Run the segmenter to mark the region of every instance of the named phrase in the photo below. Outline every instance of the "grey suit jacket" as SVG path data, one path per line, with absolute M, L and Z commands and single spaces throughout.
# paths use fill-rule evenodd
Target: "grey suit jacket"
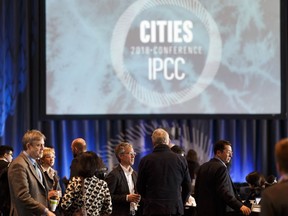
M 262 192 L 261 205 L 261 216 L 287 216 L 288 214 L 288 181 L 284 181 L 286 182 L 280 182 L 269 187 Z
M 112 199 L 113 208 L 112 210 L 112 214 L 110 215 L 120 216 L 124 216 L 129 215 L 130 211 L 130 203 L 126 201 L 126 197 L 129 193 L 130 195 L 128 184 L 123 170 L 119 164 L 117 167 L 116 167 L 106 176 L 105 181 L 107 182 Z M 136 186 L 137 174 L 134 170 L 132 175 L 132 179 L 134 184 L 135 191 L 136 190 Z
M 46 207 L 48 207 L 48 193 L 45 180 L 43 176 L 43 185 L 41 182 L 31 161 L 27 158 L 22 151 L 19 156 L 12 161 L 8 170 L 8 176 L 9 184 L 11 199 L 11 205 L 10 216 L 17 216 L 24 215 L 22 216 L 42 215 L 44 212 Z

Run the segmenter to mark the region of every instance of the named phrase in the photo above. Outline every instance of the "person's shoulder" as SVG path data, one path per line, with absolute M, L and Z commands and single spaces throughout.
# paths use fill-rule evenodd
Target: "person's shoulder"
M 199 169 L 203 170 L 204 169 L 217 169 L 221 168 L 226 169 L 222 162 L 217 159 L 213 158 L 208 161 L 199 166 Z
M 211 159 L 206 163 L 211 166 L 222 167 L 226 168 L 223 162 L 216 158 L 213 158 Z
M 186 158 L 179 154 L 173 153 L 172 151 L 173 154 L 172 154 L 174 158 L 175 156 L 174 155 L 176 155 L 177 159 L 181 161 L 181 162 L 186 164 L 187 166 L 188 164 Z
M 21 167 L 21 165 L 24 166 L 28 164 L 28 160 L 29 160 L 22 151 L 17 157 L 13 159 L 9 166 L 10 167 L 16 166 L 20 165 Z
M 69 182 L 69 183 L 74 184 L 81 184 L 81 183 L 83 180 L 83 178 L 79 176 L 75 176 L 73 177 L 72 177 L 70 181 Z
M 4 160 L 0 160 L 0 165 L 2 166 L 3 164 L 3 166 L 9 163 L 10 162 L 8 162 Z
M 73 164 L 74 163 L 78 163 L 79 159 L 79 155 L 78 154 L 75 158 L 74 156 L 71 162 Z
M 109 172 L 112 174 L 116 174 L 122 171 L 123 171 L 123 170 L 120 165 L 121 164 L 117 164 L 117 165 L 113 167 L 113 169 Z
M 120 173 L 124 171 L 122 169 L 119 163 L 118 165 L 114 166 L 112 170 L 109 172 L 108 173 L 105 177 L 104 180 L 111 179 L 111 178 L 113 179 L 118 177 L 119 175 L 120 177 Z
M 88 181 L 92 183 L 94 185 L 100 185 L 107 186 L 107 182 L 106 181 L 99 178 L 95 176 L 93 176 L 89 178 Z
M 265 188 L 262 192 L 262 196 L 272 195 L 275 194 L 279 194 L 277 195 L 284 193 L 286 194 L 288 190 L 288 181 L 284 181 L 286 182 L 280 182 L 268 187 L 269 188 Z
M 4 168 L 8 167 L 9 164 L 10 163 L 3 160 L 0 160 L 0 170 L 4 169 Z
M 209 159 L 211 160 L 207 161 L 200 165 L 200 167 L 211 166 L 214 162 L 214 160 L 213 159 Z

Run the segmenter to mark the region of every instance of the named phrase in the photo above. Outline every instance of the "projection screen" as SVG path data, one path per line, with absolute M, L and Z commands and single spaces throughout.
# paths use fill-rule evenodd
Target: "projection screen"
M 269 1 L 259 0 L 226 0 L 124 0 L 50 0 L 45 2 L 45 115 L 144 115 L 211 114 L 220 115 L 225 114 L 272 115 L 281 113 L 281 55 L 280 0 Z

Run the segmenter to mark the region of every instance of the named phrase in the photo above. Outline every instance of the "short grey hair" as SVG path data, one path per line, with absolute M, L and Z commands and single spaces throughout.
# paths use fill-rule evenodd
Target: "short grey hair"
M 160 144 L 168 145 L 170 141 L 169 139 L 169 135 L 165 130 L 161 128 L 158 128 L 154 130 L 152 134 L 152 142 L 154 146 L 156 146 Z
M 120 143 L 116 146 L 114 151 L 115 153 L 115 155 L 118 161 L 121 162 L 119 155 L 124 153 L 125 152 L 125 148 L 128 147 L 133 148 L 132 144 L 131 144 L 127 142 L 122 142 Z

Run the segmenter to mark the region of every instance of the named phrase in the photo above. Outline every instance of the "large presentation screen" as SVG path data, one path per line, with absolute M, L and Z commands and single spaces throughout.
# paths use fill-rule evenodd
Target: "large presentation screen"
M 226 0 L 78 0 L 45 0 L 45 39 L 46 115 L 142 115 L 220 114 L 281 114 L 281 109 L 280 0 Z

